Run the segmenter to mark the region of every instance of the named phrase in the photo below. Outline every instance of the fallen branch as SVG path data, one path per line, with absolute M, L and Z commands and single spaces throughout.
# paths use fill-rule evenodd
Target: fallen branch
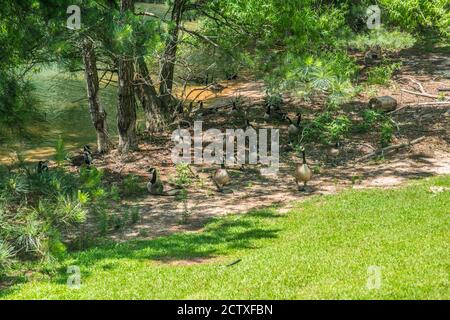
M 421 93 L 427 94 L 423 87 L 421 83 L 413 78 L 405 78 L 411 81 L 412 82 L 417 85 Z
M 450 101 L 439 101 L 437 102 L 427 102 L 411 104 L 407 104 L 395 110 L 388 113 L 386 114 L 392 114 L 396 113 L 401 110 L 411 106 L 437 106 L 446 105 L 450 105 Z
M 422 141 L 427 137 L 423 136 L 419 138 L 411 141 L 407 143 L 400 144 L 389 146 L 368 154 L 355 160 L 356 162 L 360 162 L 374 157 L 380 154 L 385 154 L 389 152 L 397 150 L 420 143 Z
M 417 92 L 405 89 L 401 89 L 402 92 L 403 90 L 403 92 L 419 96 L 421 96 L 434 99 L 438 99 L 439 97 L 440 96 L 432 95 L 430 94 Z

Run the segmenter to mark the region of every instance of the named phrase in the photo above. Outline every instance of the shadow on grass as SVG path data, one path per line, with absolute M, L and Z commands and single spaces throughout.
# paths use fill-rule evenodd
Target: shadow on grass
M 120 243 L 112 242 L 80 252 L 69 254 L 70 264 L 79 266 L 83 271 L 83 277 L 89 277 L 93 271 L 91 267 L 98 267 L 104 270 L 110 270 L 115 268 L 115 264 L 110 260 L 133 259 L 144 261 L 155 261 L 165 264 L 179 261 L 188 264 L 206 262 L 219 256 L 226 256 L 242 250 L 255 249 L 261 246 L 260 240 L 277 238 L 281 229 L 274 227 L 274 219 L 280 219 L 284 216 L 278 214 L 272 209 L 265 209 L 251 212 L 246 215 L 212 219 L 201 232 L 190 232 L 180 233 L 149 240 L 139 240 Z M 66 284 L 67 278 L 66 267 L 61 267 L 52 282 L 59 284 Z M 12 292 L 15 288 L 9 288 L 0 292 L 0 298 L 5 297 Z
M 167 261 L 196 259 L 200 258 L 209 259 L 221 255 L 225 255 L 237 250 L 243 249 L 254 248 L 257 240 L 263 239 L 276 238 L 278 233 L 281 230 L 270 227 L 264 220 L 282 217 L 269 210 L 260 210 L 238 217 L 229 217 L 221 219 L 213 219 L 207 224 L 202 232 L 192 232 L 180 233 L 158 238 L 151 240 L 130 241 L 122 244 L 112 243 L 93 250 L 89 250 L 83 254 L 79 255 L 78 262 L 80 265 L 91 264 L 103 259 L 125 258 L 132 259 Z

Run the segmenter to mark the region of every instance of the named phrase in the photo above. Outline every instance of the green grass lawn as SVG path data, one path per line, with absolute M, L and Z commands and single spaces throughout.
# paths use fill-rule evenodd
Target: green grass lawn
M 261 210 L 238 216 L 230 216 L 212 221 L 200 232 L 181 233 L 148 241 L 138 241 L 103 246 L 68 255 L 59 274 L 16 285 L 0 293 L 0 297 L 6 299 L 245 299 L 449 299 L 449 227 L 450 197 L 448 192 L 434 194 L 428 191 L 430 186 L 450 186 L 450 176 L 445 176 L 414 182 L 409 186 L 394 190 L 347 191 L 335 196 L 318 196 L 297 205 L 289 213 L 281 214 L 275 209 Z M 68 289 L 66 269 L 70 264 L 81 267 L 82 285 L 80 289 Z M 381 267 L 381 288 L 372 290 L 367 288 L 369 266 Z M 223 266 L 242 258 L 239 263 L 229 267 Z

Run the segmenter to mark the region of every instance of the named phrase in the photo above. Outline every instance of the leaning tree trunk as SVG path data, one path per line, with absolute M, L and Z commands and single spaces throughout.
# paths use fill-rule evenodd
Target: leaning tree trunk
M 108 134 L 107 123 L 107 115 L 105 111 L 102 107 L 99 100 L 99 83 L 98 74 L 95 51 L 91 39 L 85 39 L 82 46 L 83 58 L 85 69 L 85 77 L 87 85 L 87 94 L 89 102 L 89 107 L 91 118 L 97 134 L 97 145 L 99 153 L 103 153 L 108 152 L 112 144 Z
M 123 53 L 118 59 L 118 122 L 119 144 L 118 148 L 120 153 L 127 153 L 131 150 L 137 149 L 136 120 L 136 111 L 135 94 L 133 85 L 134 73 L 134 68 L 133 57 Z M 121 0 L 121 7 L 122 19 L 125 19 L 125 13 L 128 11 L 134 11 L 134 0 Z M 121 24 L 125 24 L 125 20 L 122 20 Z
M 185 6 L 185 0 L 174 0 L 171 20 L 174 26 L 169 26 L 169 37 L 166 43 L 165 51 L 163 55 L 161 71 L 160 76 L 160 94 L 161 98 L 165 100 L 166 103 L 170 102 L 171 94 L 173 86 L 174 70 L 176 59 L 180 26 Z
M 169 117 L 169 110 L 164 100 L 159 98 L 153 83 L 146 63 L 143 57 L 139 57 L 137 63 L 137 69 L 138 73 L 136 89 L 136 93 L 142 105 L 146 119 L 146 130 L 150 132 L 159 132 L 167 128 Z

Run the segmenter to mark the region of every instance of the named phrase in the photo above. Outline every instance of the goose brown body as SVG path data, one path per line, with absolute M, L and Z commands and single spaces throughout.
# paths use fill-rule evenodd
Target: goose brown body
M 93 160 L 92 155 L 92 153 L 90 147 L 87 145 L 86 144 L 83 148 L 83 153 L 79 155 L 72 157 L 70 160 L 73 166 L 80 167 L 86 165 L 84 166 L 89 166 L 91 165 Z
M 301 115 L 299 112 L 297 115 L 297 123 L 296 121 L 295 125 L 289 117 L 286 117 L 290 123 L 288 130 L 289 136 L 296 136 L 299 134 L 300 130 Z
M 228 184 L 230 182 L 230 178 L 228 173 L 223 164 L 222 163 L 221 168 L 217 169 L 213 177 L 213 179 L 219 190 L 220 191 L 222 191 L 224 186 Z
M 341 152 L 340 151 L 340 143 L 338 142 L 333 146 L 328 147 L 327 152 L 327 160 L 332 162 L 334 165 Z
M 312 173 L 311 169 L 307 166 L 306 160 L 305 151 L 302 151 L 303 159 L 303 163 L 301 164 L 297 164 L 295 173 L 295 177 L 297 185 L 299 188 L 299 190 L 304 190 L 307 184 L 312 178 Z M 303 183 L 303 187 L 298 186 L 302 183 Z
M 149 169 L 150 176 L 150 180 L 147 184 L 147 188 L 150 194 L 155 195 L 163 195 L 164 193 L 164 186 L 159 177 L 158 171 L 154 168 Z

